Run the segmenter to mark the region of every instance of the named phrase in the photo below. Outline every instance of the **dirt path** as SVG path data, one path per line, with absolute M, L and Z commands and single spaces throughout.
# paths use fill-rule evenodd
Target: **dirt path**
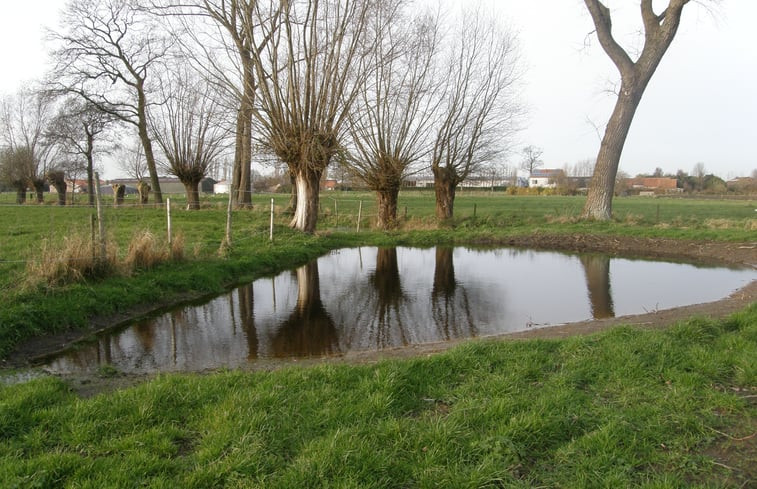
M 612 255 L 716 265 L 745 266 L 757 269 L 757 243 L 694 242 L 666 239 L 656 239 L 612 236 L 537 234 L 476 243 L 481 244 L 523 247 L 534 249 L 582 252 L 600 252 Z M 720 318 L 742 309 L 757 300 L 757 280 L 722 300 L 635 315 L 572 323 L 495 336 L 491 339 L 559 338 L 580 334 L 589 334 L 620 324 L 651 328 L 664 327 L 693 316 Z M 23 345 L 1 363 L 4 367 L 21 368 L 29 366 L 29 361 L 62 349 L 74 342 L 90 336 L 104 325 L 120 324 L 149 312 L 151 308 L 139 308 L 115 318 L 97 318 L 87 330 L 71 331 L 60 335 L 38 338 Z M 278 361 L 260 361 L 249 367 L 256 370 L 278 368 L 282 366 L 336 362 L 363 363 L 388 358 L 404 358 L 444 351 L 466 340 L 419 345 L 376 352 L 350 353 L 327 359 Z M 144 376 L 113 375 L 109 376 L 77 376 L 66 378 L 83 397 L 144 381 Z

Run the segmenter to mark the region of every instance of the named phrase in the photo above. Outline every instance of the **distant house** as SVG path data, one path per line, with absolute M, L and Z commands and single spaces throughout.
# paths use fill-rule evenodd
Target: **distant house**
M 673 178 L 655 177 L 637 177 L 626 179 L 624 182 L 626 187 L 645 194 L 660 192 L 671 193 L 681 192 L 677 185 L 677 179 Z
M 159 177 L 159 181 L 162 194 L 181 194 L 185 193 L 185 186 L 178 178 L 172 177 Z M 132 188 L 136 190 L 139 180 L 137 179 L 130 178 L 128 179 L 114 179 L 107 182 L 109 184 L 124 184 L 127 188 L 127 193 L 133 193 L 128 190 Z M 215 180 L 211 178 L 205 178 L 200 181 L 199 190 L 204 193 L 214 193 Z M 150 184 L 150 180 L 147 178 L 143 179 L 146 183 Z
M 213 186 L 213 193 L 218 194 L 228 194 L 230 190 L 230 186 L 231 184 L 230 182 L 226 180 L 221 180 L 223 181 L 216 182 Z
M 529 177 L 529 187 L 556 188 L 559 180 L 565 177 L 565 172 L 561 169 L 537 169 L 532 171 Z
M 66 179 L 66 193 L 72 193 L 70 192 L 79 193 L 87 193 L 87 180 L 74 180 Z M 57 189 L 51 185 L 50 188 L 50 193 L 57 193 Z
M 434 180 L 433 176 L 416 176 L 408 179 L 403 182 L 403 186 L 409 188 L 434 188 Z
M 468 188 L 479 188 L 506 187 L 512 185 L 512 180 L 508 178 L 495 177 L 489 176 L 468 176 L 460 185 L 461 187 Z
M 322 188 L 325 190 L 332 191 L 336 189 L 339 182 L 335 179 L 325 179 L 322 184 Z

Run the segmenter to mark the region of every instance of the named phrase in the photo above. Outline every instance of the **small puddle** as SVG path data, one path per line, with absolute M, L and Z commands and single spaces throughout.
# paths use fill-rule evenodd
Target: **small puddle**
M 366 247 L 336 250 L 299 268 L 241 286 L 202 305 L 182 306 L 172 311 L 96 338 L 49 361 L 44 368 L 52 373 L 91 373 L 106 364 L 126 373 L 149 373 L 163 371 L 198 371 L 206 369 L 241 366 L 260 359 L 316 357 L 499 334 L 571 322 L 640 313 L 717 300 L 757 279 L 757 271 L 697 266 L 686 264 L 616 258 L 595 254 L 577 254 L 509 249 L 437 248 L 433 249 Z

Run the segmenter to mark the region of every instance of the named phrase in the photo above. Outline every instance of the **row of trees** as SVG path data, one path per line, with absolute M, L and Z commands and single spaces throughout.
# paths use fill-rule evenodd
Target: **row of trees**
M 320 178 L 333 160 L 378 193 L 380 228 L 393 227 L 397 216 L 397 196 L 401 183 L 410 173 L 431 170 L 437 182 L 437 214 L 441 219 L 453 216 L 455 187 L 472 172 L 500 158 L 508 148 L 520 110 L 514 95 L 519 72 L 513 35 L 476 9 L 457 16 L 422 10 L 407 0 L 301 0 L 286 2 L 255 0 L 128 1 L 120 0 L 70 0 L 65 7 L 60 30 L 50 34 L 55 65 L 40 92 L 19 94 L 14 100 L 35 100 L 59 107 L 57 114 L 38 130 L 39 142 L 21 142 L 11 133 L 5 146 L 33 150 L 36 168 L 22 171 L 27 175 L 16 180 L 18 189 L 43 179 L 46 170 L 61 168 L 65 158 L 85 160 L 90 184 L 97 141 L 106 131 L 123 133 L 127 128 L 138 135 L 156 202 L 163 202 L 157 174 L 162 167 L 185 182 L 190 208 L 196 204 L 197 184 L 212 164 L 233 148 L 232 186 L 236 205 L 249 206 L 251 164 L 255 153 L 285 163 L 295 190 L 293 227 L 311 233 L 316 227 Z M 4 125 L 3 129 L 27 124 L 20 116 Z M 6 156 L 2 168 L 21 168 Z
M 402 0 L 69 0 L 64 10 L 60 30 L 50 33 L 54 66 L 41 92 L 28 99 L 46 107 L 49 100 L 63 98 L 56 124 L 38 132 L 40 118 L 30 121 L 36 107 L 23 107 L 3 121 L 2 177 L 19 189 L 24 185 L 39 189 L 40 181 L 65 158 L 85 158 L 90 184 L 96 139 L 109 127 L 130 128 L 139 138 L 156 202 L 162 203 L 155 142 L 163 154 L 163 165 L 185 183 L 190 207 L 196 206 L 197 184 L 212 163 L 233 146 L 233 187 L 237 206 L 250 206 L 250 178 L 253 153 L 265 153 L 286 164 L 295 190 L 293 227 L 311 233 L 316 227 L 320 176 L 335 159 L 378 194 L 380 228 L 392 227 L 396 220 L 397 195 L 402 179 L 414 171 L 429 170 L 434 174 L 438 218 L 452 217 L 456 186 L 472 172 L 506 153 L 521 112 L 517 102 L 518 58 L 513 35 L 479 10 L 471 9 L 454 16 L 424 10 L 420 4 Z M 600 43 L 621 74 L 619 97 L 601 145 L 584 213 L 588 218 L 609 219 L 614 183 L 623 143 L 644 90 L 676 32 L 686 0 L 674 0 L 658 15 L 649 0 L 640 0 L 645 46 L 634 61 L 613 37 L 610 9 L 598 0 L 585 0 Z

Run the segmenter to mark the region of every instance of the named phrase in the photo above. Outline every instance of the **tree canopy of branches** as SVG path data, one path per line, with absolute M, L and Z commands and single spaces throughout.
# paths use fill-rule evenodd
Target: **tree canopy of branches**
M 433 90 L 438 83 L 435 63 L 438 43 L 438 19 L 430 15 L 423 15 L 413 19 L 407 17 L 399 2 L 384 2 L 379 4 L 377 13 L 371 21 L 376 23 L 375 30 L 387 29 L 371 54 L 370 73 L 365 78 L 350 112 L 349 123 L 351 142 L 355 154 L 346 161 L 350 170 L 377 194 L 378 212 L 377 227 L 384 229 L 391 228 L 396 224 L 398 195 L 403 179 L 415 163 L 429 154 L 430 130 L 438 101 Z
M 620 73 L 621 82 L 616 104 L 605 129 L 583 212 L 583 217 L 600 220 L 609 220 L 612 215 L 612 199 L 614 192 L 615 178 L 618 168 L 621 154 L 635 113 L 646 87 L 677 32 L 684 7 L 691 0 L 670 0 L 666 8 L 659 14 L 655 12 L 652 0 L 640 0 L 640 11 L 643 24 L 644 42 L 641 52 L 635 62 L 613 36 L 611 10 L 599 0 L 584 0 L 596 29 L 596 34 L 600 44 Z
M 186 39 L 184 50 L 187 57 L 203 75 L 210 79 L 236 103 L 236 108 L 228 107 L 236 113 L 236 135 L 232 181 L 232 188 L 236 191 L 235 200 L 237 205 L 247 207 L 252 205 L 251 195 L 253 115 L 256 87 L 252 53 L 263 48 L 253 44 L 253 33 L 256 23 L 256 0 L 154 0 L 158 11 L 166 12 L 170 16 L 180 19 Z M 260 42 L 264 45 L 267 40 L 264 36 Z
M 2 176 L 17 192 L 17 203 L 24 203 L 26 199 L 26 188 L 34 189 L 37 202 L 43 202 L 45 176 L 55 155 L 55 148 L 45 136 L 52 117 L 51 99 L 42 93 L 29 90 L 21 90 L 14 96 L 5 96 L 0 107 L 0 141 L 5 148 L 2 160 Z
M 458 22 L 456 36 L 451 36 L 442 95 L 443 104 L 433 143 L 431 167 L 434 176 L 436 199 L 436 216 L 441 219 L 452 218 L 456 186 L 481 165 L 502 157 L 515 130 L 520 109 L 515 99 L 515 85 L 518 79 L 517 51 L 513 36 L 495 23 L 485 21 L 481 11 L 463 13 L 462 19 Z
M 521 169 L 528 172 L 529 176 L 533 174 L 534 170 L 542 166 L 544 162 L 540 159 L 544 151 L 542 149 L 533 145 L 528 145 L 522 149 L 523 158 L 521 162 Z
M 124 122 L 136 127 L 144 152 L 156 201 L 162 204 L 162 198 L 151 140 L 148 132 L 149 82 L 151 73 L 167 54 L 172 45 L 171 38 L 137 7 L 136 2 L 123 0 L 71 0 L 66 6 L 62 15 L 63 32 L 51 34 L 58 46 L 53 53 L 57 63 L 51 77 L 51 84 L 54 90 L 78 95 L 99 109 Z
M 69 157 L 73 164 L 79 158 L 84 158 L 87 178 L 88 200 L 90 206 L 94 206 L 94 165 L 96 144 L 100 136 L 114 120 L 111 115 L 100 110 L 94 105 L 79 97 L 74 96 L 64 100 L 59 109 L 48 131 L 47 136 L 61 147 L 61 152 Z M 72 168 L 78 168 L 77 164 Z
M 163 151 L 167 161 L 166 170 L 178 177 L 185 187 L 187 200 L 187 209 L 199 209 L 199 183 L 206 175 L 211 166 L 225 149 L 225 143 L 229 132 L 227 123 L 223 120 L 222 113 L 209 85 L 185 69 L 168 76 L 169 82 L 164 81 L 162 97 L 166 102 L 154 110 L 151 119 L 151 125 L 156 139 Z
M 261 141 L 287 165 L 294 179 L 297 192 L 297 202 L 291 226 L 305 232 L 313 232 L 316 226 L 319 197 L 319 183 L 324 170 L 340 148 L 340 136 L 362 77 L 366 72 L 364 64 L 372 47 L 367 26 L 374 2 L 367 0 L 294 0 L 280 3 L 270 0 L 266 6 L 256 5 L 256 16 L 260 24 L 253 43 L 264 46 L 259 52 L 253 51 L 253 62 L 258 83 L 254 115 L 261 125 Z

